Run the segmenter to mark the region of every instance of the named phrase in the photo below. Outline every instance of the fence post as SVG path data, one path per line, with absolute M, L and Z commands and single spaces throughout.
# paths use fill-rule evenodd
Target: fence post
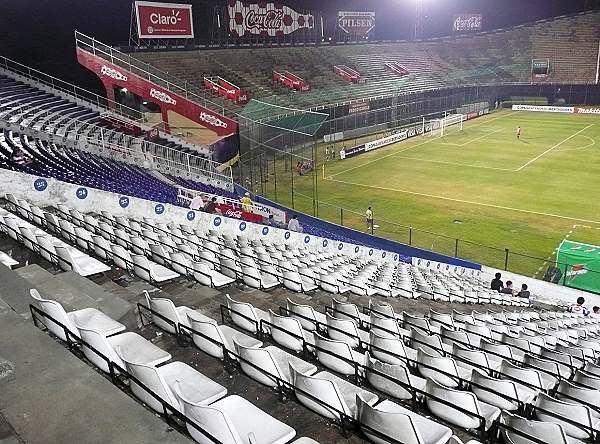
M 507 248 L 505 248 L 505 259 L 504 270 L 507 271 L 508 271 L 509 253 L 509 249 Z
M 344 226 L 343 215 L 343 209 L 344 208 L 340 207 L 340 225 L 343 226 Z
M 410 227 L 409 228 L 409 240 L 408 242 L 409 246 L 412 246 L 412 230 L 413 230 L 412 226 Z
M 457 258 L 458 256 L 458 252 L 459 240 L 457 237 L 455 240 L 455 244 L 454 257 Z

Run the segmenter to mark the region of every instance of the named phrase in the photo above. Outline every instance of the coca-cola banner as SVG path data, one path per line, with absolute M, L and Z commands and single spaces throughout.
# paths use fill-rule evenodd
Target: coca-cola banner
M 137 20 L 137 28 L 139 39 L 192 38 L 194 38 L 192 14 L 192 5 L 186 4 L 164 3 L 140 1 L 135 1 L 135 12 Z
M 290 34 L 300 29 L 314 29 L 314 16 L 310 14 L 301 14 L 290 8 L 281 4 L 269 3 L 249 3 L 238 0 L 229 0 L 228 6 L 229 24 L 229 28 L 233 37 L 241 37 L 247 35 L 256 35 L 281 36 Z
M 239 208 L 234 207 L 230 205 L 224 204 L 217 204 L 216 207 L 218 212 L 224 216 L 249 221 L 249 222 L 262 223 L 263 219 L 262 215 L 244 211 Z
M 482 14 L 460 14 L 458 15 L 454 15 L 453 20 L 452 28 L 454 32 L 463 32 L 480 31 L 482 28 Z
M 375 27 L 375 12 L 364 12 L 342 11 L 338 11 L 338 25 L 345 33 L 360 37 L 365 36 Z

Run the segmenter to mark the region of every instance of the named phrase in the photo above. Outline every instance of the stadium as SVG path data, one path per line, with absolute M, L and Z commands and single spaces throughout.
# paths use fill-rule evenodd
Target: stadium
M 331 444 L 336 443 L 455 444 L 554 444 L 591 443 L 600 441 L 600 168 L 600 1 L 508 0 L 493 5 L 482 0 L 282 0 L 201 0 L 109 2 L 28 2 L 9 0 L 0 5 L 0 325 L 0 444 L 71 443 Z

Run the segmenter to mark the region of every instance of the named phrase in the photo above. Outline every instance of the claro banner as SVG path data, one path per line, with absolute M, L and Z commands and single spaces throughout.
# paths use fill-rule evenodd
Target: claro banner
M 145 39 L 194 38 L 192 14 L 192 5 L 186 4 L 164 3 L 155 2 L 135 1 L 135 9 L 138 35 L 140 39 Z
M 301 14 L 290 8 L 281 4 L 269 3 L 253 3 L 243 2 L 239 0 L 229 0 L 228 6 L 229 24 L 229 28 L 232 36 L 239 37 L 247 35 L 256 35 L 281 36 L 289 34 L 301 29 L 314 29 L 314 16 L 310 14 Z

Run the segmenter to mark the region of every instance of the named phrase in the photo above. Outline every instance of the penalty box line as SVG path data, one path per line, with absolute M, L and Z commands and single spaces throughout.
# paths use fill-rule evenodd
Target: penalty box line
M 385 191 L 389 191 L 435 199 L 486 207 L 524 213 L 573 221 L 597 225 L 600 225 L 600 221 L 590 220 L 556 214 L 518 208 L 486 203 L 472 201 L 425 193 L 407 190 L 396 189 L 392 188 L 351 182 L 329 178 L 325 179 L 342 184 L 357 186 L 372 189 L 377 189 Z
M 366 162 L 342 171 L 335 173 L 326 177 L 332 178 L 337 176 L 357 169 L 387 158 L 400 154 L 410 149 L 418 147 L 431 142 L 437 140 L 437 138 L 432 138 L 432 139 L 424 141 L 414 145 L 409 146 L 400 150 L 371 160 Z M 490 122 L 510 116 L 516 113 L 516 111 L 511 111 L 509 113 L 494 117 L 473 125 L 469 125 L 470 128 L 481 126 L 489 123 Z

